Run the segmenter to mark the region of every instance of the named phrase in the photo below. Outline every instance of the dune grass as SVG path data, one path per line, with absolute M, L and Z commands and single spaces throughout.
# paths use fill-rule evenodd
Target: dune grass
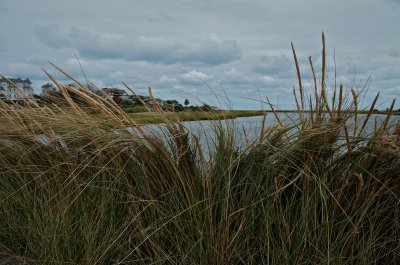
M 390 127 L 390 110 L 386 120 L 369 133 L 365 130 L 375 104 L 371 105 L 371 112 L 365 116 L 358 115 L 355 101 L 357 97 L 347 99 L 341 86 L 333 103 L 327 99 L 324 75 L 309 97 L 299 74 L 299 90 L 295 91 L 300 120 L 268 127 L 261 125 L 259 136 L 240 148 L 235 143 L 235 130 L 216 120 L 209 148 L 199 143 L 199 136 L 189 133 L 179 121 L 173 121 L 152 101 L 166 131 L 165 140 L 145 130 L 115 104 L 97 97 L 83 85 L 78 93 L 84 105 L 70 99 L 71 88 L 60 84 L 49 74 L 50 78 L 58 85 L 69 104 L 69 110 L 42 108 L 27 100 L 25 106 L 1 104 L 0 151 L 0 261 L 33 264 L 400 264 L 400 187 L 399 124 Z

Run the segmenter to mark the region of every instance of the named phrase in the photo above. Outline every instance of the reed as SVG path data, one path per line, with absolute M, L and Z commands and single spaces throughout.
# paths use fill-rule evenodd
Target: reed
M 357 115 L 357 96 L 348 101 L 341 85 L 333 104 L 327 101 L 324 62 L 320 87 L 310 57 L 309 61 L 314 77 L 314 87 L 308 92 L 299 79 L 300 94 L 299 112 L 302 116 L 301 120 L 284 122 L 270 104 L 279 124 L 275 126 L 262 126 L 256 139 L 250 139 L 245 146 L 236 145 L 234 128 L 223 121 L 215 121 L 207 146 L 200 142 L 200 135 L 192 134 L 177 118 L 173 121 L 153 102 L 155 110 L 164 123 L 160 126 L 163 134 L 144 129 L 115 104 L 96 96 L 82 84 L 80 90 L 60 84 L 49 74 L 64 95 L 63 106 L 41 107 L 34 104 L 17 105 L 0 103 L 0 255 L 0 262 L 35 264 L 370 264 L 400 264 L 400 187 L 399 124 L 394 128 L 388 119 L 372 131 L 365 130 L 363 115 Z M 325 63 L 325 40 L 323 36 L 323 59 Z M 310 98 L 310 106 L 304 100 Z

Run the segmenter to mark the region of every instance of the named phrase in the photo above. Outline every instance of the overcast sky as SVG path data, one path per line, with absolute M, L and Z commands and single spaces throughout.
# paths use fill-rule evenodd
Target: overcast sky
M 389 105 L 388 100 L 400 96 L 400 0 L 305 0 L 299 1 L 279 0 L 148 0 L 144 1 L 122 0 L 107 1 L 103 0 L 0 0 L 0 74 L 12 77 L 30 78 L 37 93 L 48 79 L 42 70 L 42 66 L 63 80 L 63 77 L 46 62 L 52 61 L 79 79 L 84 80 L 76 58 L 78 56 L 88 79 L 99 87 L 110 86 L 122 87 L 121 81 L 125 81 L 140 93 L 145 93 L 147 87 L 152 85 L 155 96 L 163 98 L 175 98 L 182 102 L 187 97 L 194 104 L 197 99 L 219 106 L 216 94 L 226 108 L 226 95 L 236 109 L 252 109 L 261 107 L 256 100 L 267 96 L 281 108 L 293 108 L 292 87 L 297 84 L 290 44 L 292 40 L 297 51 L 305 84 L 309 86 L 311 79 L 307 56 L 312 56 L 316 68 L 321 69 L 321 31 L 326 34 L 329 69 L 334 70 L 334 48 L 336 53 L 337 82 L 360 89 L 371 75 L 371 81 L 367 95 L 367 102 L 377 90 L 382 92 L 381 108 Z M 328 75 L 328 85 L 334 85 L 334 73 Z

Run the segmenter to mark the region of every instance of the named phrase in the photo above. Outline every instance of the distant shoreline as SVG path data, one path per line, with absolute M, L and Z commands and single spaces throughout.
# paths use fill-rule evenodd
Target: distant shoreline
M 161 114 L 157 112 L 147 112 L 133 113 L 129 113 L 129 115 L 136 123 L 141 124 L 152 124 L 163 123 L 166 119 L 170 121 L 176 120 L 183 121 L 190 121 L 211 120 L 232 119 L 242 117 L 246 117 L 259 116 L 263 115 L 263 111 L 259 110 L 232 110 L 230 111 L 213 111 L 207 112 L 201 111 L 191 112 L 187 111 L 179 112 L 164 112 Z
M 265 113 L 274 113 L 270 110 L 223 110 L 221 111 L 212 111 L 208 112 L 200 111 L 191 112 L 193 111 L 171 112 L 165 112 L 161 114 L 157 112 L 149 112 L 129 113 L 129 115 L 136 123 L 141 124 L 152 124 L 163 123 L 166 119 L 171 121 L 175 120 L 186 121 L 216 120 L 227 119 L 232 119 L 242 117 L 246 117 L 261 116 Z M 276 113 L 294 113 L 299 112 L 296 110 L 275 110 Z M 373 111 L 371 114 L 385 115 L 388 112 L 382 111 Z M 359 109 L 358 114 L 368 114 L 368 111 L 360 110 Z M 391 115 L 400 115 L 400 111 L 394 111 Z M 309 111 L 303 111 L 307 113 L 311 111 Z M 352 110 L 347 112 L 353 112 Z

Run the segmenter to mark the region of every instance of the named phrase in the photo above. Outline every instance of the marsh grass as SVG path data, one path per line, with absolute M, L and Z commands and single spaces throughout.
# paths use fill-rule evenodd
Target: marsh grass
M 386 120 L 371 132 L 364 131 L 371 113 L 363 117 L 357 114 L 357 92 L 353 91 L 354 98 L 347 98 L 341 85 L 334 99 L 328 100 L 325 83 L 325 44 L 323 39 L 323 66 L 321 83 L 317 84 L 313 67 L 315 86 L 310 96 L 302 85 L 299 71 L 299 90 L 294 91 L 300 120 L 289 123 L 278 122 L 276 126 L 261 126 L 259 136 L 240 149 L 235 143 L 235 130 L 216 121 L 211 139 L 212 152 L 205 156 L 207 146 L 200 144 L 199 137 L 188 132 L 179 121 L 171 121 L 154 100 L 153 107 L 168 134 L 162 139 L 141 127 L 117 105 L 96 96 L 81 83 L 80 90 L 59 84 L 49 73 L 49 77 L 60 89 L 69 107 L 40 107 L 27 99 L 24 106 L 0 103 L 0 212 L 0 256 L 5 260 L 33 264 L 400 264 L 400 219 L 399 198 L 400 194 L 399 125 L 389 126 L 390 111 Z M 71 98 L 71 93 L 79 97 L 79 102 Z

